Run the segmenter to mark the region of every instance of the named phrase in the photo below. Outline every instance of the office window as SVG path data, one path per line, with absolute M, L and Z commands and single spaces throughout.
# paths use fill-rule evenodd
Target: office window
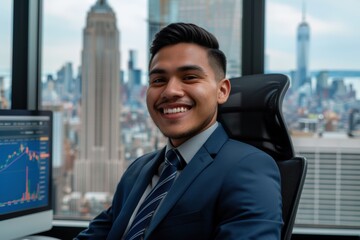
M 5 0 L 0 2 L 0 53 L 1 58 L 0 59 L 0 109 L 7 109 L 11 107 L 10 97 L 11 95 L 11 82 L 12 48 L 12 11 L 13 13 L 12 4 L 12 0 Z
M 360 198 L 359 177 L 358 173 L 360 169 L 360 70 L 360 46 L 358 42 L 360 38 L 360 16 L 356 9 L 360 9 L 360 2 L 355 0 L 343 2 L 335 0 L 306 1 L 302 0 L 291 1 L 277 0 L 267 0 L 266 5 L 266 11 L 265 64 L 266 72 L 279 72 L 288 75 L 292 82 L 284 101 L 283 112 L 290 131 L 296 152 L 308 158 L 308 172 L 296 220 L 296 226 L 321 227 L 358 228 L 360 224 Z
M 145 101 L 147 85 L 147 66 L 149 45 L 155 33 L 169 23 L 179 21 L 196 23 L 214 33 L 219 39 L 221 48 L 229 58 L 229 76 L 239 76 L 241 67 L 241 25 L 242 1 L 235 0 L 215 1 L 178 1 L 143 0 L 123 1 L 110 0 L 106 1 L 93 0 L 81 1 L 63 0 L 65 1 L 48 0 L 43 2 L 42 79 L 41 108 L 53 110 L 55 121 L 54 144 L 54 164 L 55 218 L 89 219 L 110 205 L 115 188 L 122 174 L 130 162 L 139 156 L 164 146 L 167 141 L 153 124 L 147 112 Z

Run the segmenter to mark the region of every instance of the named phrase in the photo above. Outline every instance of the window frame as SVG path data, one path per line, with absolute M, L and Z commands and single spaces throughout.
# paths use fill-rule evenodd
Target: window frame
M 31 0 L 27 1 L 17 0 L 13 0 L 13 40 L 12 63 L 12 84 L 11 109 L 24 109 L 35 110 L 39 109 L 40 103 L 41 65 L 41 38 L 42 4 L 42 0 Z

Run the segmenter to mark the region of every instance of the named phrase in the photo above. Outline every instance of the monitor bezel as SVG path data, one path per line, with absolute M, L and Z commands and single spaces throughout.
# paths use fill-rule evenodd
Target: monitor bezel
M 6 220 L 14 218 L 41 212 L 48 211 L 53 209 L 53 201 L 52 196 L 53 198 L 52 179 L 52 162 L 53 154 L 52 150 L 53 124 L 53 116 L 52 111 L 46 110 L 24 110 L 4 109 L 0 109 L 0 116 L 21 116 L 28 117 L 35 116 L 33 117 L 40 116 L 44 116 L 49 117 L 49 161 L 48 165 L 49 169 L 48 194 L 48 203 L 44 206 L 34 207 L 29 209 L 21 210 L 9 213 L 0 214 L 0 221 Z

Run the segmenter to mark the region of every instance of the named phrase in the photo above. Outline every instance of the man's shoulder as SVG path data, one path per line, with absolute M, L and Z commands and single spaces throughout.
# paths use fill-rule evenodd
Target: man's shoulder
M 266 155 L 270 157 L 266 152 L 248 143 L 240 141 L 235 139 L 229 138 L 226 142 L 223 147 L 223 150 L 232 154 L 233 155 L 244 154 L 248 155 L 249 154 L 255 154 Z
M 225 145 L 229 146 L 227 147 L 242 148 L 247 148 L 255 150 L 259 150 L 259 149 L 252 145 L 243 141 L 241 141 L 234 139 L 230 137 L 228 140 L 229 141 L 226 141 Z

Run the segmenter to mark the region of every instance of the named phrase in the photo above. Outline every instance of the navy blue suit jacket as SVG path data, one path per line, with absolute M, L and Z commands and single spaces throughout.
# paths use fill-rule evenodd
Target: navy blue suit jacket
M 282 205 L 280 181 L 280 174 L 276 163 L 270 156 L 254 147 L 237 141 L 231 140 L 220 125 L 199 150 L 191 161 L 183 170 L 168 193 L 151 222 L 144 239 L 159 240 L 165 239 L 178 240 L 187 240 L 218 239 L 224 240 L 237 239 L 262 239 L 271 240 L 280 239 L 282 224 Z M 143 193 L 163 158 L 165 149 L 145 155 L 134 161 L 128 168 L 118 185 L 113 201 L 112 207 L 103 212 L 90 223 L 89 228 L 78 235 L 76 239 L 121 239 L 129 220 Z

